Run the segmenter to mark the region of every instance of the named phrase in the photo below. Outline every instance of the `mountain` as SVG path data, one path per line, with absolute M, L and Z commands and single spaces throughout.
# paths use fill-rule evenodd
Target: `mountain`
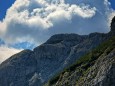
M 113 37 L 109 40 L 103 43 L 99 46 L 93 50 L 89 53 L 85 55 L 79 59 L 78 58 L 77 62 L 72 65 L 64 70 L 64 71 L 52 78 L 45 86 L 115 86 L 115 36 Z
M 111 24 L 111 30 L 110 32 L 105 34 L 103 33 L 92 33 L 88 35 L 67 34 L 57 34 L 52 36 L 51 38 L 41 45 L 35 48 L 33 51 L 29 50 L 24 50 L 21 52 L 12 56 L 1 64 L 0 65 L 0 86 L 41 86 L 54 76 L 56 74 L 62 71 L 64 71 L 62 70 L 75 62 L 75 61 L 79 59 L 87 53 L 92 50 L 100 44 L 105 41 L 109 39 L 113 36 L 115 35 L 114 31 L 115 29 L 114 27 L 115 23 L 114 21 L 115 19 L 114 17 Z

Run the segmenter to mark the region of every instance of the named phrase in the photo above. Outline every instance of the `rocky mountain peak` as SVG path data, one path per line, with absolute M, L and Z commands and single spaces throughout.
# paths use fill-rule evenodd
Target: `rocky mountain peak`
M 82 56 L 84 55 L 96 47 L 104 41 L 108 40 L 110 38 L 114 35 L 115 29 L 115 17 L 114 17 L 111 24 L 111 32 L 106 34 L 102 33 L 92 33 L 88 35 L 67 34 L 58 34 L 54 35 L 48 40 L 43 44 L 37 47 L 32 51 L 28 50 L 25 50 L 19 53 L 12 56 L 1 64 L 0 67 L 0 86 L 41 86 L 56 74 L 58 73 L 71 64 L 72 64 Z
M 115 16 L 114 16 L 111 23 L 111 32 L 115 34 Z
M 83 38 L 84 37 L 77 34 L 75 34 L 71 33 L 73 34 L 58 34 L 51 36 L 49 40 L 46 40 L 48 41 L 44 44 L 54 44 L 63 42 L 67 41 L 65 42 L 69 41 L 74 40 L 72 41 L 77 40 L 79 40 Z

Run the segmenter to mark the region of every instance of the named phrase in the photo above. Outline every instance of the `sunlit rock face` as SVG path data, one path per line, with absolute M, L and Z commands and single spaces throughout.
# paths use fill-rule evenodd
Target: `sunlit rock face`
M 53 76 L 63 70 L 63 69 L 71 64 L 72 64 L 79 58 L 84 55 L 88 52 L 95 48 L 97 46 L 104 41 L 110 38 L 112 35 L 114 31 L 115 22 L 114 24 L 115 18 L 113 18 L 112 23 L 111 32 L 107 34 L 101 33 L 91 33 L 90 35 L 86 35 L 68 34 L 60 34 L 54 35 L 47 41 L 43 44 L 37 47 L 32 51 L 28 50 L 25 50 L 17 54 L 12 56 L 1 64 L 0 67 L 0 86 L 41 86 L 46 82 Z

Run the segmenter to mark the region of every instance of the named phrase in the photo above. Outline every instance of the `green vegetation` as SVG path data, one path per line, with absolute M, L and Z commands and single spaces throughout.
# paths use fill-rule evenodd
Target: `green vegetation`
M 64 71 L 59 74 L 58 74 L 55 76 L 49 81 L 47 86 L 51 86 L 56 83 L 59 79 L 61 75 L 62 75 L 66 72 L 70 72 L 68 73 L 72 74 L 70 73 L 76 70 L 78 70 L 82 76 L 86 76 L 84 75 L 88 74 L 89 71 L 91 66 L 93 66 L 96 60 L 106 51 L 106 55 L 108 55 L 115 47 L 115 37 L 112 37 L 111 39 L 103 43 L 93 50 L 85 55 L 79 59 L 72 65 L 64 70 Z M 80 76 L 79 75 L 79 80 L 77 80 L 78 83 L 79 81 L 80 80 L 81 83 L 84 79 L 85 78 Z M 91 78 L 93 78 L 97 75 L 95 74 L 91 76 L 93 77 Z
M 60 76 L 60 74 L 55 75 L 49 82 L 48 81 L 49 85 L 51 84 L 55 84 L 55 82 L 59 80 Z

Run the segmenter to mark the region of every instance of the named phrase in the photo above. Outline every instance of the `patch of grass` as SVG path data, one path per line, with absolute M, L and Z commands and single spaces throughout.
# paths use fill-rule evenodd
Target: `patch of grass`
M 112 50 L 115 48 L 115 36 L 113 37 L 109 40 L 103 43 L 93 50 L 82 57 L 80 58 L 73 64 L 67 68 L 63 69 L 65 70 L 59 74 L 58 74 L 52 78 L 49 82 L 49 86 L 52 86 L 50 85 L 54 84 L 59 80 L 60 76 L 61 75 L 62 75 L 66 72 L 71 72 L 76 70 L 76 69 L 80 71 L 83 77 L 85 75 L 89 72 L 91 66 L 93 66 L 95 62 L 100 56 L 101 55 L 103 54 L 106 49 L 107 49 L 106 55 L 107 53 L 108 55 L 111 51 Z M 95 77 L 95 76 L 96 75 L 92 76 Z M 80 79 L 83 80 L 83 78 Z

